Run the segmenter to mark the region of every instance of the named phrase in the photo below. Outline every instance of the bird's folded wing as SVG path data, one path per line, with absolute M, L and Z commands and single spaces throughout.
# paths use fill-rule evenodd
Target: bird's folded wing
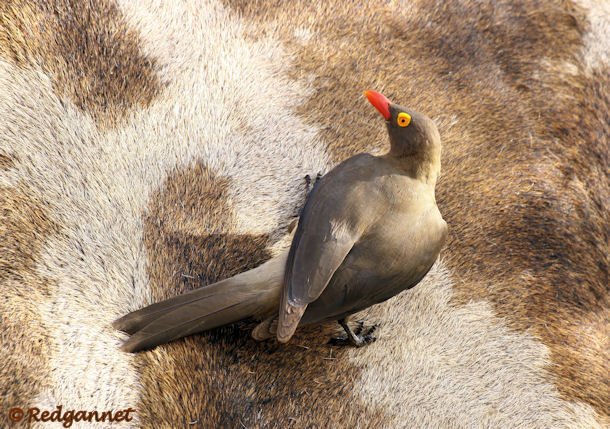
M 321 225 L 312 231 L 304 231 L 301 236 L 293 259 L 289 277 L 285 285 L 287 302 L 292 305 L 306 305 L 317 299 L 326 287 L 335 272 L 339 267 L 358 239 L 357 235 L 344 225 L 331 221 L 329 225 Z
M 285 281 L 279 313 L 277 337 L 281 341 L 287 341 L 293 334 L 308 304 L 317 299 L 326 287 L 334 274 L 359 238 L 358 229 L 348 224 L 346 212 L 350 210 L 349 204 L 345 204 L 330 195 L 325 195 L 324 190 L 316 189 L 310 196 L 301 216 L 288 258 L 285 276 Z

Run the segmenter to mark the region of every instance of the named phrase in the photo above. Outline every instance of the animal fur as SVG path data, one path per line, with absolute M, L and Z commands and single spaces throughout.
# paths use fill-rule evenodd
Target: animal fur
M 534 1 L 530 2 L 418 1 L 414 2 L 254 1 L 7 0 L 0 3 L 0 318 L 0 427 L 10 427 L 5 413 L 12 406 L 96 410 L 136 408 L 134 427 L 179 427 L 194 421 L 194 427 L 600 427 L 610 424 L 609 188 L 610 82 L 610 12 L 603 2 Z M 372 87 L 437 120 L 443 142 L 443 175 L 437 187 L 437 200 L 451 233 L 442 258 L 420 286 L 362 314 L 367 323 L 381 323 L 380 340 L 364 349 L 337 349 L 323 343 L 335 326 L 316 327 L 299 333 L 289 345 L 257 344 L 248 336 L 251 326 L 243 324 L 183 340 L 134 356 L 120 352 L 121 335 L 109 326 L 114 318 L 150 303 L 258 266 L 288 247 L 287 228 L 300 209 L 308 188 L 303 176 L 315 177 L 346 157 L 361 151 L 380 152 L 385 131 L 360 93 Z

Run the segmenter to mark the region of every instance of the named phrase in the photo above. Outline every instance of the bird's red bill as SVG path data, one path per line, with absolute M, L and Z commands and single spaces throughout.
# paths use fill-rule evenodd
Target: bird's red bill
M 382 94 L 378 92 L 371 90 L 367 90 L 364 94 L 372 105 L 378 110 L 385 119 L 385 120 L 389 120 L 391 118 L 391 114 L 389 109 L 390 101 Z

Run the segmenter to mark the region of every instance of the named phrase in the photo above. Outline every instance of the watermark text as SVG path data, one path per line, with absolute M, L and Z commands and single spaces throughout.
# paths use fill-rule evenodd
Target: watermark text
M 54 411 L 44 410 L 37 407 L 33 407 L 25 409 L 18 407 L 10 408 L 8 416 L 12 422 L 26 422 L 30 423 L 35 422 L 61 422 L 64 428 L 70 428 L 74 422 L 129 422 L 133 420 L 132 414 L 137 411 L 132 408 L 118 410 L 100 411 L 70 410 L 63 410 L 63 406 L 59 405 Z

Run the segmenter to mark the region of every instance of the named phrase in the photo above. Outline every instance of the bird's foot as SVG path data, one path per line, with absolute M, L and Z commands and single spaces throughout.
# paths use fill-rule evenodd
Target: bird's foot
M 352 330 L 349 326 L 346 321 L 342 320 L 339 322 L 346 332 L 345 334 L 331 339 L 328 344 L 341 346 L 350 345 L 357 347 L 361 347 L 377 340 L 374 334 L 378 327 L 378 325 L 374 325 L 364 330 L 364 321 L 359 321 L 356 329 Z
M 308 174 L 304 177 L 307 191 L 309 191 L 310 187 L 315 187 L 316 183 L 319 181 L 322 176 L 322 174 L 318 172 L 315 178 L 312 180 L 311 176 Z

